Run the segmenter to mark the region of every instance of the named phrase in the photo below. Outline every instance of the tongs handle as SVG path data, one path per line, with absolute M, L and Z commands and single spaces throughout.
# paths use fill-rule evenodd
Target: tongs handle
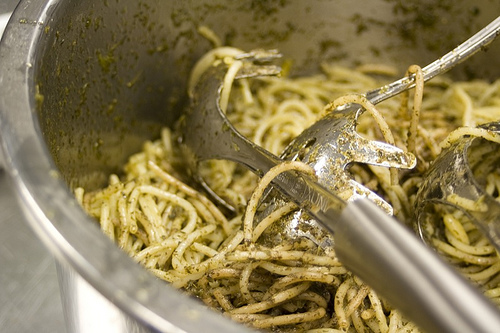
M 341 214 L 335 226 L 335 250 L 339 258 L 344 265 L 363 280 L 370 282 L 370 286 L 387 300 L 390 304 L 399 309 L 408 317 L 418 324 L 420 328 L 427 332 L 468 332 L 472 333 L 485 332 L 500 332 L 500 311 L 474 287 L 441 260 L 436 253 L 427 248 L 410 230 L 391 217 L 387 215 L 367 199 L 360 199 L 348 204 Z
M 468 39 L 446 54 L 423 68 L 422 69 L 423 78 L 425 82 L 435 77 L 448 71 L 453 68 L 458 64 L 464 61 L 479 51 L 484 49 L 496 39 L 500 34 L 500 16 L 499 16 Z M 375 105 L 387 99 L 397 95 L 415 86 L 415 76 L 405 77 L 387 85 L 370 91 L 365 94 L 367 99 Z

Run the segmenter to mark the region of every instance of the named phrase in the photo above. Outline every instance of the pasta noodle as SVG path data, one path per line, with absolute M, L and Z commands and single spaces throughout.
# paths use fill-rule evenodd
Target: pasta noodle
M 93 192 L 86 192 L 81 188 L 74 190 L 77 199 L 88 213 L 98 220 L 104 233 L 133 258 L 161 279 L 196 296 L 209 306 L 217 309 L 236 321 L 264 330 L 319 333 L 334 332 L 419 332 L 418 328 L 378 297 L 376 293 L 343 267 L 331 248 L 319 246 L 309 238 L 298 238 L 292 242 L 266 243 L 261 236 L 279 220 L 297 212 L 295 205 L 289 203 L 266 215 L 259 211 L 259 201 L 271 179 L 284 170 L 312 173 L 308 167 L 298 162 L 283 163 L 259 180 L 241 167 L 226 161 L 210 161 L 204 166 L 203 175 L 213 190 L 237 208 L 235 216 L 226 216 L 212 201 L 185 182 L 178 166 L 183 164 L 170 130 L 165 128 L 158 140 L 145 143 L 143 150 L 130 158 L 123 177 L 112 175 L 106 188 Z M 370 111 L 360 117 L 357 130 L 369 139 L 383 140 L 415 153 L 419 160 L 418 169 L 409 171 L 390 170 L 379 167 L 354 164 L 350 169 L 353 178 L 383 196 L 393 205 L 396 216 L 404 223 L 411 223 L 416 192 L 424 172 L 443 147 L 465 134 L 499 142 L 491 133 L 465 127 L 500 118 L 500 82 L 455 82 L 439 77 L 425 87 L 417 84 L 411 109 L 406 95 L 385 101 L 375 108 L 366 99 L 357 94 L 387 83 L 396 72 L 388 66 L 365 65 L 356 70 L 328 64 L 322 64 L 322 73 L 308 77 L 294 78 L 259 78 L 232 82 L 240 64 L 230 58 L 242 52 L 236 48 L 220 47 L 209 52 L 193 69 L 188 89 L 190 93 L 204 69 L 215 61 L 228 61 L 232 62 L 222 93 L 222 108 L 230 120 L 242 134 L 275 154 L 280 154 L 289 142 L 317 119 L 321 113 L 347 102 L 361 103 Z M 485 294 L 500 305 L 500 262 L 495 250 L 474 226 L 459 212 L 442 211 L 436 214 L 443 219 L 445 234 L 444 239 L 433 239 L 434 244 L 467 277 L 483 288 Z M 489 174 L 486 189 L 497 198 L 500 191 L 500 173 Z M 421 69 L 413 65 L 408 71 L 421 79 Z M 217 45 L 221 42 L 208 31 L 202 30 Z M 373 127 L 373 117 L 378 125 Z

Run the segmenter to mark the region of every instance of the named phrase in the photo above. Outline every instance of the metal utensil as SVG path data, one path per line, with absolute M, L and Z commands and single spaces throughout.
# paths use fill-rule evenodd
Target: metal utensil
M 393 146 L 379 142 L 366 140 L 356 133 L 357 119 L 365 110 L 357 104 L 347 104 L 332 110 L 321 119 L 305 130 L 297 137 L 291 143 L 280 157 L 289 160 L 299 159 L 313 167 L 320 183 L 338 194 L 340 188 L 343 193 L 347 192 L 348 201 L 355 200 L 361 197 L 367 197 L 378 204 L 387 211 L 391 211 L 390 206 L 378 196 L 360 184 L 351 179 L 345 171 L 350 163 L 357 162 L 396 168 L 412 168 L 416 162 L 413 155 L 405 153 Z M 427 81 L 440 74 L 444 73 L 474 54 L 494 40 L 500 32 L 500 16 L 469 39 L 447 54 L 422 69 L 423 79 Z M 365 93 L 364 97 L 374 105 L 413 87 L 415 83 L 413 76 L 403 78 L 387 85 Z
M 498 310 L 481 294 L 416 238 L 414 234 L 367 199 L 360 199 L 348 204 L 308 177 L 292 172 L 285 172 L 274 179 L 273 186 L 306 211 L 329 231 L 335 235 L 335 251 L 345 266 L 367 283 L 392 304 L 397 307 L 419 326 L 429 332 L 494 332 L 500 328 L 500 316 Z M 185 113 L 180 123 L 180 141 L 183 152 L 190 169 L 195 172 L 199 162 L 208 159 L 226 159 L 239 162 L 257 174 L 262 175 L 282 160 L 251 142 L 240 134 L 227 119 L 221 110 L 219 104 L 222 80 L 228 67 L 223 61 L 209 69 L 203 74 L 193 92 L 191 108 Z M 256 57 L 245 55 L 240 58 L 244 61 L 237 78 L 261 75 L 272 75 L 279 70 L 273 66 L 255 66 L 252 61 Z
M 322 118 L 304 131 L 291 142 L 280 157 L 285 160 L 299 160 L 309 165 L 314 169 L 320 183 L 330 191 L 340 194 L 345 201 L 354 201 L 364 196 L 374 202 L 388 213 L 392 215 L 392 207 L 379 196 L 361 184 L 352 179 L 347 170 L 350 163 L 357 162 L 387 167 L 400 168 L 412 168 L 416 162 L 413 154 L 408 154 L 389 144 L 365 139 L 356 132 L 357 119 L 366 110 L 357 104 L 347 104 L 330 111 Z M 423 68 L 422 73 L 424 81 L 428 81 L 434 77 L 447 71 L 469 57 L 495 39 L 500 31 L 500 18 L 497 18 L 479 32 L 450 52 Z M 284 219 L 270 231 L 265 234 L 267 242 L 279 242 L 283 239 L 292 238 L 299 236 L 308 238 L 319 245 L 328 244 L 332 242 L 328 234 L 324 233 L 314 220 L 305 211 L 300 211 L 295 214 Z M 364 97 L 372 104 L 376 104 L 396 95 L 414 86 L 414 76 L 409 76 L 365 93 Z M 284 201 L 277 194 L 267 196 L 265 202 L 268 207 L 264 213 L 274 210 L 283 205 Z
M 437 157 L 428 171 L 417 195 L 416 204 L 416 211 L 417 215 L 415 227 L 419 236 L 432 247 L 432 238 L 444 239 L 444 225 L 435 218 L 436 204 L 440 209 L 450 213 L 459 210 L 465 214 L 479 229 L 483 234 L 487 236 L 492 244 L 500 251 L 500 203 L 485 191 L 486 176 L 496 169 L 500 163 L 500 148 L 498 143 L 486 140 L 474 135 L 467 135 L 454 142 Z M 493 132 L 500 133 L 500 122 L 494 122 L 481 125 L 480 127 Z M 473 150 L 478 151 L 477 155 L 472 157 L 470 154 Z

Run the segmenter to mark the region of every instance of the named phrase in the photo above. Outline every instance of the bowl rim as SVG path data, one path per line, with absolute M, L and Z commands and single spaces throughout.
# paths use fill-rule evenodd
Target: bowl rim
M 253 331 L 209 309 L 197 300 L 187 296 L 154 276 L 136 263 L 101 232 L 99 228 L 80 206 L 61 176 L 50 154 L 37 121 L 36 76 L 44 47 L 44 30 L 47 24 L 57 19 L 57 13 L 64 7 L 73 6 L 78 0 L 63 1 L 55 0 L 32 1 L 22 0 L 11 17 L 0 44 L 0 129 L 6 169 L 27 221 L 36 234 L 58 260 L 71 268 L 101 294 L 128 315 L 150 329 L 167 332 L 197 332 L 201 329 L 207 332 Z

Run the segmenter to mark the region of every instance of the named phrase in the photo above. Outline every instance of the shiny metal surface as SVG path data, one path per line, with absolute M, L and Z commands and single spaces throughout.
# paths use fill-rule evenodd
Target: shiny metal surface
M 97 291 L 70 267 L 60 262 L 56 262 L 56 266 L 59 279 L 59 286 L 62 297 L 62 304 L 67 332 L 76 333 L 92 333 L 96 332 L 117 333 L 145 333 L 154 332 L 127 315 Z
M 0 327 L 2 332 L 17 332 L 21 333 L 40 332 L 65 332 L 65 325 L 55 263 L 53 256 L 29 227 L 19 206 L 7 175 L 3 169 L 4 159 L 2 151 L 0 151 L 0 305 Z M 5 0 L 0 3 L 0 37 L 15 5 L 17 4 L 17 0 Z
M 336 232 L 336 241 L 342 243 L 336 250 L 339 260 L 346 263 L 346 267 L 364 281 L 372 281 L 381 288 L 376 293 L 387 295 L 386 300 L 397 307 L 417 324 L 423 332 L 448 333 L 477 333 L 482 332 L 495 333 L 499 331 L 500 317 L 498 308 L 481 294 L 478 289 L 469 283 L 452 268 L 443 264 L 443 260 L 432 251 L 422 251 L 423 243 L 399 223 L 390 223 L 390 218 L 367 199 L 359 199 L 346 207 Z M 396 274 L 405 277 L 389 281 L 387 277 Z M 354 228 L 351 221 L 356 221 Z M 409 263 L 408 258 L 413 259 Z
M 5 153 L 5 167 L 19 196 L 23 213 L 35 232 L 61 263 L 71 268 L 108 300 L 120 309 L 135 326 L 140 322 L 146 330 L 162 332 L 197 332 L 202 326 L 205 332 L 238 331 L 243 332 L 248 330 L 208 309 L 200 301 L 186 296 L 158 279 L 135 263 L 100 231 L 98 227 L 79 206 L 64 180 L 60 169 L 56 167 L 41 130 L 47 130 L 47 122 L 42 125 L 36 121 L 56 114 L 61 106 L 67 115 L 69 105 L 55 105 L 50 102 L 68 84 L 77 84 L 77 79 L 87 72 L 81 66 L 89 63 L 81 52 L 74 52 L 74 62 L 68 68 L 50 71 L 45 62 L 55 62 L 55 66 L 66 65 L 69 58 L 64 58 L 60 64 L 62 53 L 55 46 L 72 48 L 79 43 L 65 43 L 67 28 L 74 32 L 78 41 L 83 37 L 80 28 L 88 29 L 88 38 L 94 37 L 93 42 L 111 44 L 111 40 L 104 39 L 100 30 L 86 27 L 86 20 L 81 20 L 80 11 L 90 11 L 89 15 L 108 15 L 111 21 L 115 19 L 117 8 L 110 8 L 106 2 L 95 1 L 92 6 L 83 1 L 33 1 L 25 0 L 20 3 L 4 33 L 0 50 L 0 130 L 2 134 L 2 147 Z M 138 98 L 144 91 L 139 89 L 134 96 L 142 107 L 151 107 L 149 101 L 162 104 L 166 99 Z M 142 140 L 151 129 L 147 122 L 141 125 L 124 125 L 128 130 L 142 133 Z M 53 84 L 53 95 L 44 90 L 43 109 L 37 111 L 41 98 L 36 90 L 49 84 Z M 135 12 L 125 10 L 138 2 L 130 0 L 118 3 L 126 9 L 118 12 L 133 19 Z M 86 40 L 82 47 L 100 65 L 95 49 L 91 49 L 92 42 Z M 156 58 L 147 58 L 147 64 L 157 66 L 166 65 L 159 60 L 166 55 L 160 55 Z M 80 168 L 83 156 L 72 156 L 71 164 Z M 77 121 L 82 126 L 91 126 L 96 121 L 88 118 L 88 122 Z M 87 146 L 82 140 L 70 143 L 83 149 Z M 132 62 L 138 56 L 127 49 L 126 53 Z M 108 80 L 102 80 L 107 88 L 114 86 Z M 124 26 L 114 24 L 105 27 L 120 29 Z M 71 294 L 65 295 L 71 304 L 75 295 Z M 164 89 L 152 90 L 157 94 L 166 94 Z M 157 6 L 174 4 L 170 2 L 157 2 Z M 98 157 L 97 152 L 93 149 L 86 152 Z M 142 39 L 145 34 L 137 33 L 134 38 Z M 73 20 L 74 25 L 68 25 L 67 19 Z M 97 11 L 95 6 L 103 6 L 102 10 Z M 148 48 L 138 49 L 147 54 Z M 51 134 L 67 136 L 62 132 Z M 106 97 L 110 93 L 100 90 Z M 145 117 L 146 113 L 134 110 Z M 164 73 L 161 77 L 172 79 Z M 131 112 L 130 107 L 122 110 Z M 84 27 L 76 27 L 77 22 Z M 77 129 L 73 125 L 68 130 Z M 153 109 L 157 113 L 162 110 Z
M 461 212 L 488 238 L 493 246 L 500 252 L 500 203 L 485 190 L 486 177 L 495 170 L 500 163 L 500 145 L 493 141 L 489 141 L 473 135 L 467 135 L 459 138 L 437 156 L 427 173 L 418 192 L 415 204 L 418 214 L 414 226 L 418 234 L 429 246 L 433 246 L 432 238 L 443 239 L 445 226 L 433 219 L 426 214 L 441 210 L 450 214 Z M 496 134 L 500 133 L 500 122 L 492 122 L 478 126 L 481 128 Z M 452 202 L 451 197 L 458 197 L 465 201 L 482 204 L 472 207 L 460 206 L 460 204 Z M 477 171 L 477 160 L 481 160 L 481 169 Z M 480 151 L 474 155 L 474 150 Z M 481 206 L 488 209 L 480 209 Z
M 490 301 L 418 239 L 410 230 L 403 226 L 372 202 L 368 205 L 355 204 L 360 198 L 344 205 L 335 194 L 345 190 L 342 184 L 330 185 L 329 180 L 344 172 L 343 168 L 352 161 L 373 163 L 380 166 L 413 167 L 417 159 L 390 145 L 368 145 L 366 139 L 355 137 L 357 116 L 360 112 L 359 106 L 349 104 L 346 108 L 327 114 L 325 118 L 332 121 L 320 126 L 316 123 L 301 136 L 303 140 L 291 157 L 297 156 L 313 167 L 318 175 L 318 181 L 308 181 L 302 177 L 284 172 L 273 179 L 272 183 L 277 190 L 308 214 L 318 223 L 331 232 L 334 238 L 333 247 L 342 263 L 391 304 L 397 308 L 420 328 L 428 332 L 495 332 L 500 330 L 500 312 Z M 280 163 L 279 159 L 268 151 L 257 146 L 243 136 L 233 127 L 222 109 L 221 93 L 226 75 L 231 68 L 228 61 L 210 67 L 203 73 L 191 92 L 191 104 L 184 114 L 181 123 L 181 148 L 197 175 L 198 162 L 215 158 L 235 161 L 259 175 L 265 174 Z M 273 66 L 256 65 L 253 61 L 264 59 L 259 50 L 248 54 L 235 54 L 241 65 L 234 79 L 274 74 L 277 69 Z M 300 229 L 309 224 L 309 216 L 303 219 L 292 213 L 292 226 L 285 230 Z M 332 164 L 321 171 L 323 159 L 329 159 Z M 321 231 L 315 231 L 306 239 L 312 239 Z M 365 226 L 360 229 L 358 222 L 365 220 Z M 375 230 L 367 238 L 367 231 L 371 228 Z M 359 195 L 366 200 L 374 200 L 368 196 Z M 353 146 L 345 145 L 345 141 L 352 142 Z M 324 185 L 332 194 L 325 190 L 319 185 Z M 386 155 L 374 153 L 382 150 Z M 339 141 L 344 144 L 336 148 Z M 310 148 L 305 146 L 313 141 Z M 298 240 L 292 234 L 291 239 Z M 304 152 L 297 151 L 304 148 Z
M 352 103 L 338 106 L 329 105 L 325 116 L 298 135 L 286 149 L 282 157 L 288 160 L 294 160 L 298 159 L 310 165 L 315 171 L 320 183 L 334 193 L 342 193 L 345 201 L 353 201 L 363 197 L 368 198 L 392 215 L 392 207 L 378 195 L 354 180 L 347 170 L 352 163 L 361 163 L 386 167 L 409 169 L 414 168 L 417 162 L 415 156 L 387 143 L 367 140 L 356 132 L 357 121 L 362 112 L 367 111 L 358 104 Z M 455 48 L 422 69 L 423 82 L 426 82 L 434 77 L 445 73 L 471 57 L 494 41 L 500 33 L 500 16 Z M 399 94 L 415 85 L 415 76 L 410 76 L 365 93 L 364 97 L 374 105 Z
M 202 24 L 211 27 L 227 42 L 246 49 L 276 47 L 287 56 L 296 60 L 296 73 L 309 73 L 316 70 L 319 62 L 326 60 L 347 64 L 384 59 L 403 68 L 411 61 L 428 62 L 482 26 L 500 11 L 500 3 L 493 1 L 466 1 L 412 1 L 398 2 L 381 0 L 370 2 L 360 1 L 354 6 L 352 0 L 324 1 L 177 1 L 155 0 L 85 1 L 75 0 L 22 0 L 0 46 L 0 128 L 6 168 L 20 200 L 23 213 L 37 235 L 65 267 L 71 267 L 72 273 L 61 274 L 70 280 L 73 273 L 93 287 L 130 319 L 143 324 L 144 329 L 169 332 L 242 332 L 247 330 L 208 310 L 198 302 L 170 288 L 137 265 L 106 238 L 76 203 L 71 191 L 74 185 L 99 186 L 110 172 L 115 171 L 129 154 L 140 149 L 142 141 L 156 135 L 161 126 L 171 124 L 177 117 L 185 99 L 185 86 L 191 65 L 212 46 L 195 31 Z M 500 65 L 499 48 L 493 48 L 483 57 L 475 58 L 459 76 L 472 73 L 485 78 L 498 77 Z M 386 43 L 372 49 L 370 41 Z M 446 24 L 445 28 L 437 29 L 438 23 Z M 368 28 L 362 22 L 374 22 Z

